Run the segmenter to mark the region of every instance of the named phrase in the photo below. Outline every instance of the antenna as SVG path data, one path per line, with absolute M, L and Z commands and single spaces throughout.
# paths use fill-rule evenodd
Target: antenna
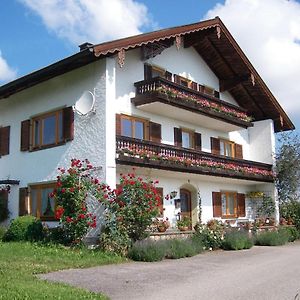
M 73 107 L 73 110 L 78 114 L 82 116 L 85 116 L 92 112 L 94 113 L 96 112 L 94 107 L 95 103 L 95 98 L 94 94 L 90 91 L 84 91 L 79 99 L 78 99 Z

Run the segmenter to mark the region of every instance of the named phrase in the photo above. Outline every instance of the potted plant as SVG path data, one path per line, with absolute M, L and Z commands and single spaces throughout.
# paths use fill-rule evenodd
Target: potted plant
M 177 226 L 180 231 L 185 231 L 189 230 L 190 227 L 192 223 L 191 220 L 191 218 L 185 216 L 182 220 L 178 220 L 177 222 Z
M 168 219 L 169 218 L 165 218 L 167 219 L 157 220 L 156 225 L 158 231 L 160 232 L 164 232 L 170 227 L 170 223 Z

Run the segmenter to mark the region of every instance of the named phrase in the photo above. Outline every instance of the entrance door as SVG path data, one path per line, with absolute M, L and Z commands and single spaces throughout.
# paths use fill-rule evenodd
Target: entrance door
M 191 219 L 191 195 L 190 191 L 189 191 L 185 189 L 180 189 L 180 198 L 181 214 L 181 218 L 187 217 Z

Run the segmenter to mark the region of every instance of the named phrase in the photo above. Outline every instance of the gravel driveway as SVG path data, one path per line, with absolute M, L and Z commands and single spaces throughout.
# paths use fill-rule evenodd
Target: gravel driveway
M 62 282 L 77 286 L 96 292 L 101 292 L 107 295 L 112 299 L 132 300 L 137 299 L 150 300 L 185 299 L 207 299 L 211 300 L 218 299 L 244 299 L 288 300 L 300 299 L 297 295 L 300 291 L 300 242 L 278 247 L 254 247 L 250 250 L 236 251 L 218 251 L 201 254 L 195 257 L 176 260 L 166 260 L 155 263 L 143 263 L 133 262 L 117 265 L 112 265 L 82 269 L 73 269 L 40 275 L 42 279 L 58 282 Z

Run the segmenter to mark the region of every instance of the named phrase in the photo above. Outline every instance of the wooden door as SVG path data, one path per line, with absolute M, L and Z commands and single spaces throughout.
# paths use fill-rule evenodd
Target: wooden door
M 182 218 L 187 217 L 191 219 L 192 214 L 191 213 L 191 195 L 190 191 L 189 191 L 185 189 L 180 189 L 180 197 L 181 215 L 181 219 L 184 219 Z

